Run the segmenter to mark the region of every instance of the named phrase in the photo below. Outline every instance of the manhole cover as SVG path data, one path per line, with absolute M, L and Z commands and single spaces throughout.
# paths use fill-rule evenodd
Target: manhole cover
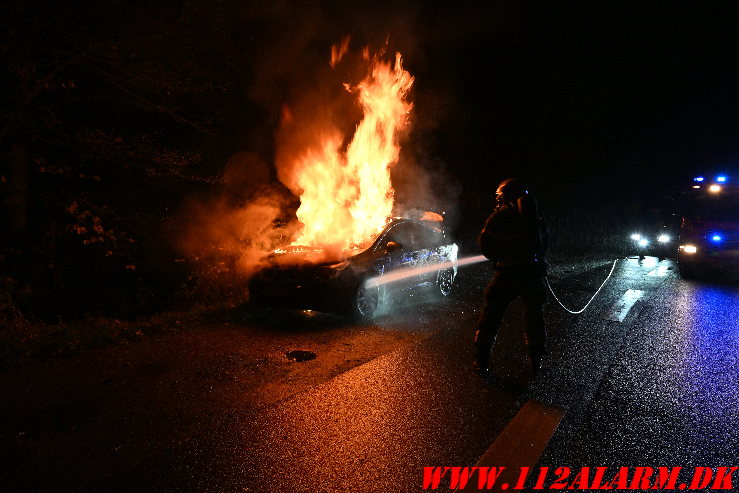
M 294 350 L 286 353 L 287 358 L 297 362 L 303 362 L 311 360 L 316 358 L 316 354 L 312 352 L 303 350 Z

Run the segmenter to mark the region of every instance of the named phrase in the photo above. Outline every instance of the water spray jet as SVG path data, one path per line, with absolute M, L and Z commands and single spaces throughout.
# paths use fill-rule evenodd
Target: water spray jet
M 449 261 L 437 264 L 419 267 L 410 267 L 398 269 L 390 273 L 368 278 L 365 282 L 365 286 L 377 286 L 395 282 L 424 274 L 442 270 L 449 268 L 456 268 L 461 266 L 470 265 L 488 260 L 484 255 L 478 255 L 459 259 L 453 261 Z

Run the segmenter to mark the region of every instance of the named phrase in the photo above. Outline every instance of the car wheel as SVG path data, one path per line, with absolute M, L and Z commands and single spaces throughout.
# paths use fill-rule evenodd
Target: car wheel
M 439 271 L 437 277 L 437 286 L 441 294 L 446 297 L 451 293 L 455 277 L 455 273 L 453 268 L 446 268 Z
M 380 306 L 382 295 L 382 288 L 374 281 L 361 280 L 358 285 L 354 296 L 353 311 L 355 315 L 361 318 L 370 318 L 376 314 Z

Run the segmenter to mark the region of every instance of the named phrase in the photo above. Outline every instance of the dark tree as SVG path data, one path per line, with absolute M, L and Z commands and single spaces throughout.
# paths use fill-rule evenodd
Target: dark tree
M 235 2 L 154 3 L 140 8 L 126 1 L 97 2 L 18 2 L 4 5 L 0 23 L 0 105 L 0 154 L 2 158 L 2 230 L 0 268 L 7 305 L 19 306 L 27 316 L 49 319 L 93 312 L 132 315 L 161 307 L 185 276 L 174 262 L 178 221 L 175 213 L 184 196 L 219 183 L 222 167 L 229 155 L 243 149 L 249 121 L 269 121 L 270 115 L 249 100 L 245 88 L 250 79 L 249 51 L 240 38 L 249 31 L 249 11 Z M 255 151 L 269 153 L 272 140 L 266 137 Z

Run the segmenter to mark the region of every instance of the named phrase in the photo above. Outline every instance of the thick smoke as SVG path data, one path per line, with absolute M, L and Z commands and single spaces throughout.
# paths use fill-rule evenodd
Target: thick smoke
M 194 260 L 213 267 L 207 271 L 215 277 L 225 272 L 235 271 L 248 277 L 262 266 L 266 256 L 276 248 L 290 241 L 294 233 L 294 225 L 289 217 L 289 212 L 293 207 L 294 198 L 283 188 L 271 181 L 269 167 L 256 155 L 244 152 L 233 156 L 226 165 L 221 193 L 214 198 L 194 202 L 188 207 L 189 227 L 182 243 L 183 250 Z
M 391 175 L 395 189 L 395 216 L 414 216 L 417 211 L 433 211 L 443 215 L 445 228 L 448 232 L 456 226 L 458 219 L 458 201 L 461 191 L 461 187 L 454 177 L 450 174 L 444 162 L 431 156 L 426 155 L 416 156 L 412 150 L 401 151 L 401 158 L 397 166 L 392 169 Z

